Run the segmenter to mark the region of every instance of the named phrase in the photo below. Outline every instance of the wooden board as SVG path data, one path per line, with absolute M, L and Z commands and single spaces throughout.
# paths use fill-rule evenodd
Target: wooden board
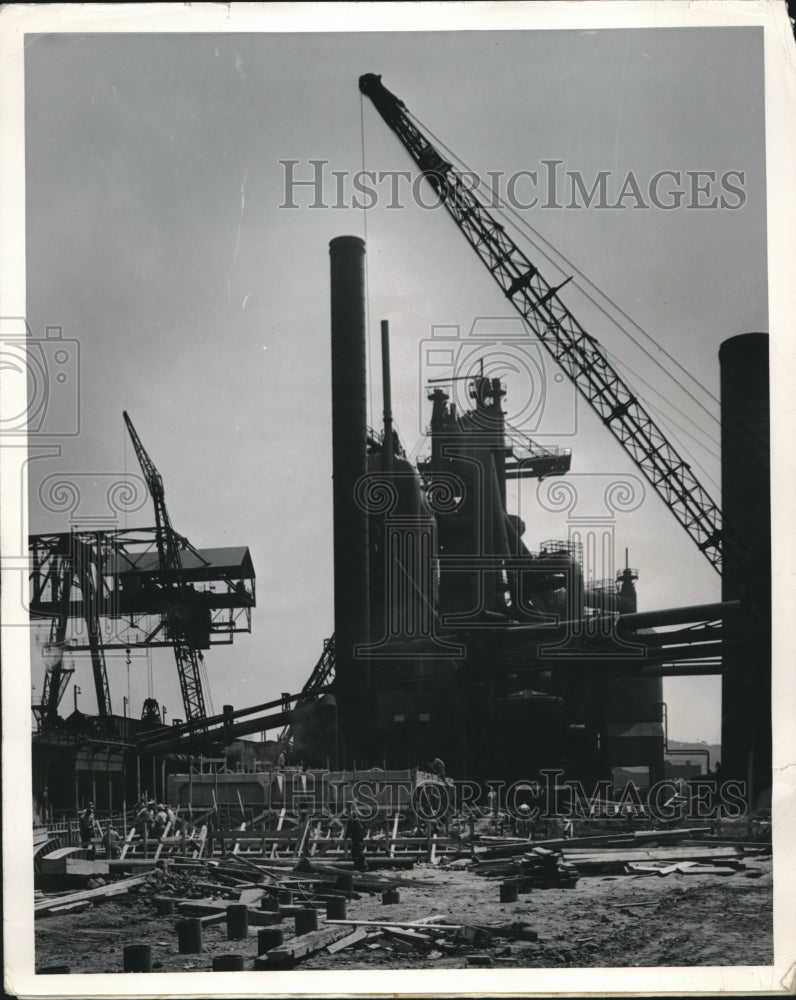
M 54 906 L 49 911 L 50 915 L 55 915 L 71 913 L 79 913 L 89 908 L 92 904 L 91 900 L 83 900 L 83 901 Z
M 421 921 L 405 921 L 384 919 L 380 920 L 365 919 L 361 920 L 349 919 L 331 919 L 326 921 L 326 926 L 347 926 L 388 928 L 389 927 L 402 929 L 439 930 L 459 930 L 463 924 L 445 923 L 435 922 L 431 924 Z
M 582 865 L 593 865 L 616 862 L 650 861 L 703 860 L 736 860 L 740 858 L 735 848 L 686 848 L 667 847 L 663 848 L 641 848 L 580 854 L 576 852 L 564 851 L 564 860 L 578 867 Z
M 58 897 L 57 901 L 52 899 L 34 903 L 34 916 L 42 915 L 49 911 L 52 907 L 74 902 L 81 902 L 85 900 L 98 900 L 126 893 L 134 887 L 144 883 L 148 876 L 142 875 L 115 882 L 99 888 L 87 890 Z
M 181 900 L 176 902 L 178 911 L 181 915 L 200 918 L 209 917 L 218 917 L 219 921 L 226 919 L 227 908 L 231 905 L 239 905 L 231 901 L 209 901 Z M 250 907 L 248 911 L 248 925 L 253 926 L 271 926 L 282 922 L 282 914 L 274 911 L 266 911 Z
M 315 953 L 344 938 L 349 936 L 351 932 L 349 926 L 325 926 L 320 929 L 297 937 L 285 944 L 273 949 L 266 953 L 267 965 L 276 968 L 290 968 L 303 958 Z
M 646 840 L 654 840 L 660 842 L 674 841 L 687 837 L 693 838 L 699 835 L 711 833 L 709 827 L 702 828 L 638 831 L 629 832 L 619 831 L 613 833 L 587 837 L 550 839 L 541 841 L 530 841 L 518 842 L 512 839 L 502 844 L 494 842 L 485 843 L 484 838 L 480 841 L 487 849 L 479 852 L 475 843 L 477 859 L 494 859 L 521 854 L 535 847 L 542 847 L 552 849 L 569 849 L 577 847 L 620 847 L 637 845 Z
M 413 929 L 390 927 L 384 927 L 384 934 L 390 938 L 423 950 L 429 950 L 433 945 L 433 939 L 428 935 Z
M 265 894 L 265 890 L 261 888 L 243 888 L 240 893 L 239 900 L 240 904 L 252 905 L 259 902 Z
M 59 875 L 88 877 L 97 876 L 107 876 L 110 872 L 108 862 L 103 860 L 95 860 L 79 857 L 67 857 L 59 859 L 48 865 L 49 857 L 44 857 L 41 864 L 41 876 Z
M 328 945 L 326 949 L 328 953 L 333 954 L 358 943 L 366 939 L 369 935 L 367 928 L 358 928 L 343 938 Z

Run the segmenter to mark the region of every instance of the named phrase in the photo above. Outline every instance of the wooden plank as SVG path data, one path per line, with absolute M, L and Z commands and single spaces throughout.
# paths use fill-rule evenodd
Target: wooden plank
M 70 903 L 63 905 L 54 906 L 48 911 L 52 915 L 58 915 L 70 913 L 79 913 L 89 908 L 93 903 L 89 900 L 82 900 L 84 901 Z
M 772 843 L 764 843 L 716 838 L 712 837 L 708 839 L 685 839 L 681 842 L 683 846 L 729 846 L 738 848 L 753 853 L 772 853 Z
M 331 954 L 334 954 L 360 942 L 368 938 L 370 932 L 365 928 L 358 928 L 345 937 L 328 945 L 326 951 Z
M 110 870 L 108 861 L 104 859 L 97 860 L 90 857 L 91 850 L 78 847 L 71 847 L 56 850 L 40 859 L 40 870 L 42 875 L 83 875 L 87 876 L 100 875 L 108 875 Z
M 115 882 L 99 888 L 86 890 L 75 893 L 71 893 L 66 896 L 60 896 L 56 905 L 105 898 L 126 893 L 135 886 L 142 884 L 147 880 L 146 874 Z M 54 901 L 46 899 L 39 903 L 34 903 L 34 914 L 40 914 L 46 912 L 52 907 Z
M 159 859 L 164 846 L 164 842 L 168 836 L 169 831 L 172 825 L 170 820 L 166 826 L 161 837 L 159 839 L 158 845 L 155 852 L 154 858 L 155 862 Z
M 435 923 L 430 925 L 421 921 L 379 920 L 371 920 L 367 919 L 359 920 L 352 919 L 338 920 L 326 920 L 327 927 L 337 925 L 342 926 L 375 927 L 381 928 L 392 927 L 403 929 L 423 929 L 428 931 L 430 927 L 441 930 L 458 930 L 464 925 L 460 923 L 455 924 L 449 923 Z
M 283 806 L 280 811 L 275 832 L 281 832 L 286 814 L 286 806 Z M 274 842 L 271 849 L 271 858 L 275 858 L 277 846 L 276 842 Z
M 392 859 L 395 855 L 395 850 L 397 839 L 399 822 L 400 818 L 400 813 L 396 812 L 393 823 L 392 834 L 390 839 L 389 856 Z
M 289 942 L 271 950 L 266 955 L 267 965 L 277 968 L 289 968 L 305 957 L 309 956 L 350 935 L 349 927 L 340 927 L 324 926 L 323 928 L 294 938 Z
M 120 858 L 125 859 L 129 851 L 136 833 L 136 829 L 134 825 L 130 829 L 125 840 L 124 846 L 121 851 Z
M 213 901 L 179 900 L 177 904 L 177 910 L 181 915 L 200 918 L 209 917 L 218 917 L 219 921 L 225 919 L 227 910 L 230 905 L 236 905 L 234 901 Z M 252 926 L 269 926 L 282 923 L 282 914 L 271 911 L 265 911 L 252 907 L 248 907 L 248 923 Z
M 561 838 L 530 842 L 512 840 L 501 845 L 493 842 L 482 852 L 476 848 L 476 855 L 486 859 L 504 857 L 522 853 L 530 847 L 560 848 L 589 847 L 623 847 L 627 844 L 634 845 L 645 840 L 668 841 L 710 833 L 710 827 L 667 830 L 650 830 L 612 833 L 578 838 Z M 481 838 L 481 843 L 485 842 L 487 838 Z
M 579 854 L 575 852 L 564 852 L 564 859 L 577 867 L 584 866 L 597 866 L 601 864 L 653 861 L 698 860 L 721 860 L 738 859 L 738 855 L 734 848 L 718 848 L 710 849 L 665 847 L 667 848 L 632 849 L 625 851 L 608 851 L 600 853 Z
M 259 902 L 265 894 L 265 890 L 260 888 L 245 888 L 240 891 L 239 901 L 241 904 L 252 905 Z
M 433 939 L 426 934 L 421 933 L 416 930 L 392 927 L 384 927 L 384 934 L 390 938 L 423 950 L 429 950 L 433 945 Z
M 683 874 L 704 874 L 724 876 L 729 876 L 737 873 L 737 869 L 724 866 L 702 865 L 691 863 L 677 865 L 677 870 Z

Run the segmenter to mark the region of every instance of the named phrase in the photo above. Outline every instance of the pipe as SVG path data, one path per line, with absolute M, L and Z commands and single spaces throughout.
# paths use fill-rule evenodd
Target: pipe
M 185 735 L 194 730 L 220 724 L 227 718 L 232 720 L 280 706 L 284 706 L 286 702 L 297 701 L 307 696 L 303 693 L 293 694 L 285 693 L 278 699 L 234 711 L 228 714 L 223 713 L 200 720 L 169 728 L 169 738 Z M 163 732 L 148 734 L 135 742 L 139 746 L 144 746 L 162 741 Z M 321 694 L 331 690 L 327 685 L 313 691 L 313 695 Z
M 649 677 L 702 676 L 720 676 L 722 672 L 721 661 L 717 659 L 711 661 L 690 663 L 662 664 L 654 666 L 643 667 L 640 672 L 640 676 Z
M 732 600 L 719 603 L 699 605 L 620 615 L 617 620 L 617 629 L 623 632 L 634 631 L 641 628 L 650 628 L 668 625 L 684 624 L 730 618 L 738 614 L 741 608 L 740 601 Z

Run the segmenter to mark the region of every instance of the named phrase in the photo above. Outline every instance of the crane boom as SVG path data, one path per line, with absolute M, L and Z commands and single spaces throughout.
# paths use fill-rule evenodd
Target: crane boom
M 403 102 L 383 86 L 379 74 L 364 74 L 359 81 L 360 91 L 369 97 L 389 128 L 394 132 L 435 191 L 449 214 L 516 310 L 597 413 L 717 571 L 721 571 L 721 512 L 696 478 L 689 464 L 679 455 L 610 362 L 598 341 L 584 330 L 557 295 L 566 282 L 552 287 L 506 232 L 452 164 L 446 160 L 411 117 Z
M 172 527 L 165 503 L 165 494 L 162 477 L 146 451 L 126 410 L 123 416 L 154 505 L 156 524 L 156 537 L 162 586 L 175 590 L 175 609 L 166 620 L 166 630 L 174 650 L 186 722 L 204 721 L 207 717 L 200 670 L 200 653 L 189 643 L 186 633 L 186 628 L 190 615 L 190 604 L 188 592 L 183 576 L 180 549 L 180 538 Z

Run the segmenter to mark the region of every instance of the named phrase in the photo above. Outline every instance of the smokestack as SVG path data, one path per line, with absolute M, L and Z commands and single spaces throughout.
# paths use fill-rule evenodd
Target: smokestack
M 365 244 L 359 237 L 343 236 L 330 241 L 331 295 L 333 484 L 335 648 L 335 681 L 344 764 L 355 758 L 361 761 L 367 757 L 367 720 L 371 718 L 369 660 L 355 657 L 355 646 L 368 642 L 369 603 L 368 538 L 367 514 L 355 499 L 356 484 L 367 473 L 367 408 L 365 286 L 364 274 Z
M 723 658 L 722 701 L 722 777 L 748 781 L 747 798 L 752 806 L 771 786 L 771 563 L 770 466 L 769 366 L 767 333 L 748 333 L 726 340 L 720 348 L 721 382 L 721 403 L 723 575 L 722 592 L 723 601 L 740 600 L 744 611 L 736 622 L 726 625 L 729 634 Z
M 382 369 L 383 393 L 383 408 L 384 430 L 383 457 L 382 470 L 389 473 L 393 471 L 393 425 L 391 395 L 390 350 L 389 339 L 389 323 L 385 320 L 381 320 L 381 329 Z

